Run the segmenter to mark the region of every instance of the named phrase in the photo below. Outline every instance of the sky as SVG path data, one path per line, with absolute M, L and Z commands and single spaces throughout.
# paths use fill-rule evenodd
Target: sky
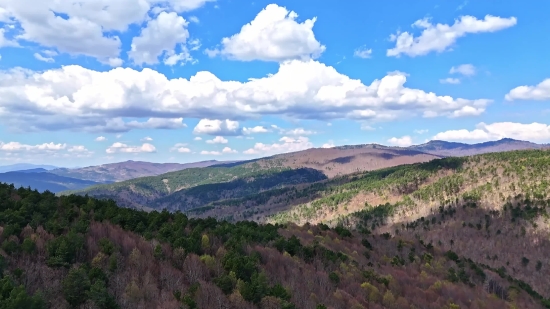
M 212 159 L 221 160 L 249 159 L 317 147 L 373 143 L 400 146 L 423 143 L 433 139 L 471 143 L 510 138 L 546 143 L 550 142 L 550 20 L 546 14 L 550 9 L 550 2 L 501 0 L 498 6 L 488 1 L 419 0 L 403 1 L 338 1 L 132 0 L 0 0 L 0 166 L 22 162 L 72 167 L 135 160 L 155 162 L 193 162 Z

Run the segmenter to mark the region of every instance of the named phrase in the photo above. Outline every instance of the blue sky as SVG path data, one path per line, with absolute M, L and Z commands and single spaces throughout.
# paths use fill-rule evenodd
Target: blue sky
M 507 137 L 543 143 L 550 142 L 550 60 L 548 56 L 550 21 L 544 13 L 550 11 L 550 4 L 545 1 L 500 1 L 498 6 L 479 1 L 411 1 L 403 8 L 403 1 L 281 1 L 175 0 L 62 0 L 0 0 L 0 165 L 26 162 L 73 166 L 84 166 L 132 159 L 159 162 L 190 162 L 210 159 L 225 160 L 252 158 L 309 148 L 368 143 L 405 146 L 435 139 L 473 143 Z

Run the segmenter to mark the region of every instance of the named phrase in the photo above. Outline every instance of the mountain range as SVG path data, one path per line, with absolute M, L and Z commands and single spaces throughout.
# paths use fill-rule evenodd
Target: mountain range
M 200 168 L 192 168 L 163 174 L 156 176 L 137 178 L 115 183 L 94 186 L 80 190 L 65 191 L 60 194 L 87 194 L 94 197 L 112 199 L 122 206 L 148 210 L 161 209 L 188 211 L 198 209 L 212 208 L 215 204 L 238 203 L 238 200 L 263 193 L 271 195 L 278 195 L 281 201 L 290 201 L 286 198 L 289 188 L 308 186 L 312 184 L 316 186 L 331 179 L 338 181 L 348 181 L 341 179 L 346 175 L 371 171 L 407 164 L 421 163 L 449 156 L 461 156 L 502 151 L 545 148 L 545 145 L 509 139 L 503 139 L 499 141 L 469 145 L 442 141 L 431 141 L 425 144 L 406 147 L 392 147 L 374 144 L 353 145 L 330 148 L 315 148 L 247 161 L 218 164 Z M 297 203 L 305 198 L 295 199 L 291 203 Z M 275 194 L 275 189 L 285 193 Z M 264 195 L 262 201 L 267 202 Z
M 304 309 L 371 308 L 447 308 L 514 308 L 539 309 L 550 308 L 550 216 L 550 148 L 492 152 L 494 143 L 474 150 L 484 154 L 465 156 L 443 156 L 439 153 L 453 147 L 458 151 L 467 147 L 434 142 L 423 145 L 431 154 L 412 149 L 374 145 L 349 146 L 329 149 L 316 149 L 235 163 L 225 163 L 95 186 L 75 194 L 52 194 L 0 183 L 0 307 L 41 309 L 50 308 L 251 308 Z M 496 147 L 508 147 L 517 141 L 498 142 Z M 35 170 L 21 175 L 55 174 Z

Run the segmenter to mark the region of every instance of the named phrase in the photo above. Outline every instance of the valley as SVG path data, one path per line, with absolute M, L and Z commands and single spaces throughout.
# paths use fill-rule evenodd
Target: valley
M 94 186 L 58 194 L 43 193 L 11 185 L 0 185 L 0 263 L 5 275 L 0 281 L 6 291 L 20 295 L 18 300 L 11 296 L 3 296 L 5 300 L 32 308 L 214 308 L 396 308 L 550 308 L 550 216 L 550 150 L 544 145 L 524 147 L 525 142 L 513 141 L 519 150 L 493 151 L 511 148 L 509 139 L 498 144 L 490 143 L 479 147 L 433 142 L 408 148 L 365 145 L 310 150 L 247 161 L 222 163 Z M 477 152 L 468 156 L 449 156 L 449 149 L 455 149 L 459 154 Z

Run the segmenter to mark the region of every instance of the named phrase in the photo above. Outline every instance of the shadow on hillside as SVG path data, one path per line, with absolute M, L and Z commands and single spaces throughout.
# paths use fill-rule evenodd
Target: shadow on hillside
M 290 186 L 313 183 L 328 179 L 325 174 L 315 169 L 309 168 L 299 168 L 301 169 L 286 170 L 281 172 L 262 174 L 234 180 L 229 182 L 198 185 L 194 187 L 177 191 L 172 194 L 157 200 L 150 206 L 157 209 L 162 209 L 187 211 L 213 203 L 230 199 L 238 199 L 268 191 L 267 196 L 261 199 L 268 198 L 270 190 L 274 190 L 278 193 L 287 190 L 291 190 Z

